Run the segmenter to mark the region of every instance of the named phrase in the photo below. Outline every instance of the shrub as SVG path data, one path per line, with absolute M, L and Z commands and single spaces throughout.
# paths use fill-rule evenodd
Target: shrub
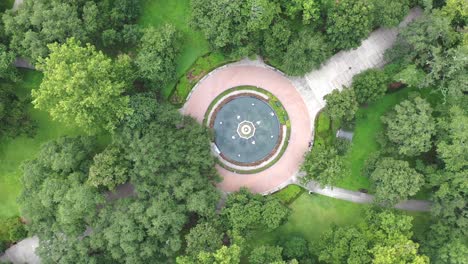
M 287 259 L 301 259 L 308 256 L 309 255 L 309 251 L 307 242 L 303 237 L 297 236 L 293 236 L 288 238 L 284 243 L 283 241 L 283 256 Z
M 287 187 L 280 191 L 272 195 L 279 199 L 284 203 L 286 204 L 290 204 L 301 195 L 304 191 L 305 190 L 301 187 L 297 185 L 288 185 Z
M 384 71 L 376 69 L 369 69 L 353 77 L 352 87 L 355 91 L 356 99 L 360 104 L 363 104 L 373 102 L 384 96 L 387 89 L 387 77 Z

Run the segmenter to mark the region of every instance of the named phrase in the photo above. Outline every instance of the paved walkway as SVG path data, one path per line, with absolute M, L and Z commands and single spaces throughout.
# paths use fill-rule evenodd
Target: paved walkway
M 39 240 L 37 236 L 32 237 L 24 239 L 15 245 L 11 247 L 6 251 L 4 255 L 0 256 L 0 262 L 22 263 L 35 264 L 40 263 L 39 257 L 35 254 L 35 250 L 39 244 Z
M 408 23 L 421 15 L 423 11 L 419 8 L 413 8 L 407 17 L 402 21 L 398 27 L 387 29 L 381 28 L 373 31 L 367 39 L 363 40 L 361 46 L 353 50 L 339 52 L 333 56 L 317 70 L 311 72 L 302 77 L 290 77 L 290 79 L 301 94 L 308 107 L 309 115 L 313 120 L 316 115 L 325 105 L 324 96 L 330 93 L 335 89 L 343 90 L 343 86 L 350 86 L 353 76 L 367 69 L 372 68 L 380 67 L 384 65 L 385 61 L 383 56 L 385 51 L 392 46 L 396 39 L 399 29 L 406 26 Z
M 318 183 L 312 181 L 307 184 L 301 184 L 296 180 L 296 184 L 300 185 L 308 190 L 325 196 L 332 197 L 338 199 L 349 201 L 356 203 L 369 204 L 373 202 L 375 196 L 368 194 L 364 193 L 340 188 L 336 187 L 326 187 L 324 188 L 320 187 Z M 408 201 L 403 201 L 397 204 L 395 208 L 403 210 L 428 212 L 431 208 L 431 202 L 423 200 L 406 200 Z
M 17 10 L 19 7 L 24 1 L 25 0 L 15 0 L 14 4 L 13 5 L 12 10 Z

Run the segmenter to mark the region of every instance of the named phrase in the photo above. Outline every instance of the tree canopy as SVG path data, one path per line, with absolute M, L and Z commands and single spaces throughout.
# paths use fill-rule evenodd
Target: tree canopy
M 381 118 L 386 127 L 386 134 L 390 142 L 392 142 L 396 147 L 399 154 L 410 156 L 416 156 L 431 149 L 432 145 L 432 137 L 435 133 L 435 120 L 432 116 L 433 111 L 431 105 L 426 100 L 416 96 L 413 100 L 406 100 L 395 106 L 394 111 Z
M 335 227 L 325 233 L 322 237 L 319 247 L 319 261 L 326 263 L 383 263 L 387 264 L 396 263 L 429 263 L 428 257 L 419 253 L 418 249 L 419 245 L 411 240 L 412 234 L 411 230 L 412 226 L 411 222 L 412 217 L 387 211 L 377 212 L 372 210 L 368 210 L 365 215 L 365 221 L 356 227 L 343 227 L 339 228 Z
M 410 167 L 408 162 L 394 159 L 392 158 L 384 158 L 378 162 L 374 171 L 370 176 L 370 178 L 373 182 L 375 186 L 375 198 L 376 202 L 385 204 L 386 205 L 394 205 L 402 200 L 406 200 L 408 197 L 416 194 L 424 183 L 424 177 L 415 170 Z
M 331 44 L 335 50 L 349 49 L 358 47 L 363 39 L 371 32 L 373 19 L 372 14 L 374 6 L 371 1 L 365 0 L 360 1 L 348 0 L 342 0 L 334 3 L 328 15 L 326 29 L 327 36 Z
M 132 86 L 132 70 L 130 64 L 130 58 L 126 56 L 119 56 L 116 60 L 112 60 L 89 44 L 83 47 L 79 41 L 72 38 L 62 45 L 55 43 L 48 46 L 51 51 L 49 58 L 41 59 L 37 67 L 45 74 L 39 89 L 32 90 L 33 102 L 36 108 L 48 111 L 53 119 L 66 123 L 74 123 L 91 133 L 101 130 L 113 131 L 121 120 L 133 111 L 129 108 L 129 97 L 122 95 Z
M 178 54 L 179 49 L 178 45 L 179 35 L 175 28 L 170 25 L 165 25 L 162 27 L 157 29 L 153 27 L 146 28 L 143 32 L 143 36 L 139 45 L 138 53 L 135 59 L 135 63 L 139 70 L 139 76 L 148 81 L 151 86 L 163 86 L 174 80 L 176 76 L 176 63 L 175 59 Z
M 354 90 L 356 96 L 356 100 L 361 104 L 374 102 L 384 96 L 384 95 L 387 90 L 387 85 L 388 79 L 386 75 L 383 71 L 376 69 L 370 69 L 365 71 L 354 76 L 353 79 L 351 88 Z
M 355 93 L 353 89 L 344 88 L 342 91 L 336 89 L 332 91 L 332 93 L 326 95 L 324 98 L 326 101 L 326 106 L 325 110 L 333 120 L 338 121 L 350 121 L 354 118 L 355 114 L 358 109 L 358 105 Z
M 105 0 L 101 1 L 93 0 L 80 0 L 70 1 L 52 0 L 26 0 L 17 11 L 7 10 L 3 18 L 6 35 L 11 38 L 10 47 L 19 55 L 31 59 L 34 65 L 38 58 L 45 57 L 49 54 L 48 44 L 55 43 L 65 43 L 67 39 L 72 37 L 83 42 L 91 42 L 97 46 L 111 49 L 117 46 L 123 47 L 123 44 L 128 44 L 128 32 L 137 30 L 133 25 L 140 13 L 140 0 Z

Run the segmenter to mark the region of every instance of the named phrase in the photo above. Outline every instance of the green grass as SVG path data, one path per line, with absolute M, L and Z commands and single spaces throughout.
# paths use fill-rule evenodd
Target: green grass
M 366 177 L 362 176 L 361 171 L 367 158 L 374 152 L 379 150 L 380 147 L 375 137 L 384 130 L 381 120 L 381 116 L 392 110 L 395 105 L 407 98 L 411 89 L 403 89 L 401 90 L 390 94 L 364 108 L 360 107 L 356 115 L 356 123 L 354 133 L 353 141 L 348 153 L 345 155 L 345 163 L 348 171 L 350 171 L 350 176 L 345 178 L 336 185 L 339 187 L 346 188 L 352 190 L 357 190 L 361 188 L 368 189 L 370 188 L 370 180 Z
M 188 70 L 193 63 L 197 60 L 197 58 L 209 52 L 209 45 L 202 33 L 191 28 L 190 23 L 190 0 L 184 0 L 170 1 L 164 0 L 144 0 L 142 6 L 142 15 L 138 23 L 143 26 L 153 26 L 157 27 L 169 23 L 176 27 L 178 31 L 182 34 L 181 47 L 181 53 L 177 60 L 177 76 L 179 77 Z M 167 98 L 170 96 L 177 82 L 175 81 L 162 88 L 162 94 Z
M 309 241 L 310 246 L 313 252 L 314 247 L 320 240 L 320 236 L 326 231 L 334 225 L 344 227 L 357 224 L 362 221 L 365 210 L 370 205 L 359 204 L 327 197 L 316 194 L 309 194 L 306 192 L 301 195 L 289 206 L 292 211 L 288 221 L 277 229 L 271 232 L 264 232 L 255 234 L 249 242 L 249 244 L 254 246 L 263 245 L 273 245 L 280 241 L 284 240 L 291 236 L 302 236 Z M 427 229 L 430 217 L 429 213 L 413 212 L 403 212 L 406 214 L 414 217 L 413 224 L 413 232 L 415 237 L 421 237 Z M 278 196 L 282 191 L 274 195 Z
M 302 236 L 309 241 L 312 248 L 319 240 L 321 235 L 333 225 L 344 226 L 348 226 L 356 224 L 360 221 L 362 215 L 367 205 L 358 204 L 350 202 L 335 199 L 315 194 L 309 194 L 306 192 L 299 197 L 289 206 L 292 211 L 288 221 L 277 229 L 269 233 L 255 234 L 253 244 L 275 244 L 275 242 L 285 239 L 289 236 Z
M 199 58 L 195 62 L 186 73 L 182 75 L 177 84 L 173 94 L 170 99 L 171 103 L 180 105 L 184 103 L 188 95 L 197 82 L 202 78 L 208 73 L 213 70 L 227 63 L 231 62 L 231 60 L 226 58 L 224 55 L 218 52 L 214 52 Z
M 75 135 L 82 134 L 82 131 L 75 127 L 65 126 L 64 124 L 52 121 L 46 112 L 33 109 L 32 104 L 29 109 L 30 115 L 37 125 L 37 133 L 32 139 L 25 136 L 21 136 L 13 139 L 1 139 L 0 142 L 0 207 L 0 216 L 9 217 L 19 214 L 19 208 L 16 200 L 21 190 L 20 178 L 22 173 L 20 167 L 23 161 L 35 158 L 41 144 L 55 138 L 64 135 Z M 40 73 L 33 71 L 23 71 L 23 82 L 17 84 L 17 92 L 18 96 L 23 97 L 28 96 L 32 88 L 37 88 L 41 82 L 42 76 Z
M 280 191 L 273 194 L 272 195 L 277 198 L 281 200 L 284 204 L 290 204 L 296 200 L 301 194 L 305 192 L 305 189 L 297 185 L 293 184 L 289 185 Z

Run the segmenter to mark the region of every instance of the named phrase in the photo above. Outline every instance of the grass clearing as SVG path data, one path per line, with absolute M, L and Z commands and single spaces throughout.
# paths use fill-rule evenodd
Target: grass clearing
M 139 20 L 139 24 L 143 26 L 153 26 L 158 27 L 168 23 L 173 25 L 182 34 L 181 47 L 181 53 L 177 60 L 177 77 L 175 81 L 162 88 L 162 94 L 165 98 L 169 98 L 180 76 L 182 76 L 198 58 L 209 52 L 210 48 L 202 33 L 193 29 L 190 25 L 190 0 L 184 0 L 171 1 L 163 0 L 144 0 L 142 4 L 142 14 Z
M 319 241 L 322 234 L 334 225 L 341 227 L 351 226 L 357 224 L 362 221 L 364 212 L 371 205 L 353 203 L 316 194 L 311 194 L 304 192 L 293 202 L 288 206 L 292 211 L 288 221 L 277 229 L 271 232 L 263 232 L 255 234 L 249 242 L 250 246 L 269 245 L 273 245 L 292 236 L 301 236 L 308 240 L 312 252 Z M 397 211 L 414 217 L 413 224 L 413 229 L 414 237 L 421 237 L 428 228 L 430 217 L 430 213 L 415 212 Z M 289 192 L 288 188 L 285 189 L 273 195 L 280 196 L 282 192 Z
M 232 61 L 219 52 L 214 52 L 206 55 L 197 59 L 187 72 L 183 74 L 179 80 L 173 93 L 170 99 L 171 103 L 178 105 L 182 105 L 184 103 L 192 89 L 196 84 L 201 79 L 207 74 L 218 67 L 219 67 Z
M 31 104 L 29 108 L 29 113 L 32 119 L 36 122 L 37 128 L 36 135 L 32 138 L 25 136 L 20 136 L 13 139 L 0 139 L 0 146 L 0 217 L 9 217 L 19 215 L 19 207 L 16 200 L 21 191 L 21 184 L 20 179 L 22 174 L 20 166 L 24 160 L 34 159 L 42 144 L 57 137 L 66 135 L 73 136 L 86 134 L 81 129 L 51 120 L 48 113 L 34 109 Z M 25 70 L 21 72 L 23 76 L 23 81 L 17 84 L 17 93 L 19 97 L 24 98 L 30 95 L 30 91 L 40 85 L 42 78 L 42 74 L 36 71 Z M 108 140 L 108 136 L 103 136 L 98 138 L 99 144 L 105 144 Z

